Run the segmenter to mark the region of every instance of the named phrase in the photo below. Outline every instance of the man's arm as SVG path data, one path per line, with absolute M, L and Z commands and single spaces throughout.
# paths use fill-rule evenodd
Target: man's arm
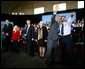
M 73 25 L 71 24 L 75 22 L 74 16 L 74 12 L 72 12 L 70 17 L 67 19 L 67 23 Z
M 34 27 L 32 25 L 32 40 L 34 40 Z
M 70 16 L 67 20 L 67 23 L 71 25 L 72 25 L 72 24 L 74 21 L 75 20 L 71 17 Z

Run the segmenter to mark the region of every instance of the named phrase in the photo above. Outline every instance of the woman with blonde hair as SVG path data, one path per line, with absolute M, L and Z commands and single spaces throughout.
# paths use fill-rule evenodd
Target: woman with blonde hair
M 13 28 L 12 36 L 11 37 L 11 41 L 13 44 L 12 50 L 18 52 L 19 52 L 19 47 L 20 35 L 20 31 L 18 26 L 16 24 Z
M 40 56 L 41 58 L 45 57 L 46 46 L 47 34 L 48 34 L 47 29 L 44 25 L 43 27 L 43 22 L 41 20 L 38 25 L 39 25 L 38 32 L 38 40 L 39 50 Z

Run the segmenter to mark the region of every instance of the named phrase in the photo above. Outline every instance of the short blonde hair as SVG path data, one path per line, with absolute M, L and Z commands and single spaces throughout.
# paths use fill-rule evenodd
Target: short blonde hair
M 13 31 L 15 31 L 19 28 L 18 27 L 16 24 L 13 28 Z

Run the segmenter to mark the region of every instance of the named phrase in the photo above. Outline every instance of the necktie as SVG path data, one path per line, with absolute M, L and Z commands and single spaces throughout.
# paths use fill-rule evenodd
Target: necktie
M 27 27 L 26 31 L 26 35 L 27 35 L 29 27 L 28 25 Z
M 64 25 L 62 23 L 61 31 L 61 35 L 65 34 L 64 33 L 63 31 L 64 29 Z

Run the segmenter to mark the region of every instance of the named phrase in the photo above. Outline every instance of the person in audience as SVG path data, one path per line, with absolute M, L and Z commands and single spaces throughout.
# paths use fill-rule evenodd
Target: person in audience
M 24 25 L 26 26 L 22 28 L 21 34 L 23 42 L 23 44 L 26 40 L 26 35 L 25 37 L 26 32 L 27 24 Z
M 84 27 L 84 19 L 83 17 L 80 23 L 81 23 L 82 31 Z
M 81 23 L 80 25 L 80 20 L 78 20 L 77 23 L 77 27 L 80 27 Z
M 38 35 L 38 41 L 39 49 L 39 53 L 41 58 L 45 57 L 46 46 L 47 36 L 48 34 L 47 29 L 44 25 L 43 27 L 43 22 L 41 21 L 39 22 Z
M 82 18 L 81 23 L 80 21 L 82 29 L 80 33 L 81 39 L 81 40 L 79 41 L 84 42 L 84 18 Z
M 2 28 L 1 30 L 1 51 L 4 51 L 5 39 L 4 32 Z
M 5 37 L 5 43 L 6 41 L 5 46 L 5 51 L 9 51 L 11 48 L 11 36 L 13 27 L 12 24 L 10 24 L 9 20 L 6 19 L 5 23 L 6 21 L 6 23 L 3 28 L 4 33 Z
M 29 55 L 29 56 L 33 57 L 34 55 L 34 47 L 33 43 L 34 39 L 34 29 L 33 25 L 32 25 L 30 20 L 25 21 L 27 22 L 26 35 L 25 33 L 26 39 L 26 48 Z
M 12 47 L 12 51 L 19 52 L 19 47 L 20 35 L 20 30 L 18 26 L 16 24 L 13 28 L 12 36 L 11 37 L 11 41 L 13 45 Z
M 40 52 L 38 50 L 38 39 L 37 41 L 38 37 L 38 24 L 34 24 L 34 34 L 35 32 L 34 39 L 35 39 L 34 44 L 34 52 L 36 53 Z

